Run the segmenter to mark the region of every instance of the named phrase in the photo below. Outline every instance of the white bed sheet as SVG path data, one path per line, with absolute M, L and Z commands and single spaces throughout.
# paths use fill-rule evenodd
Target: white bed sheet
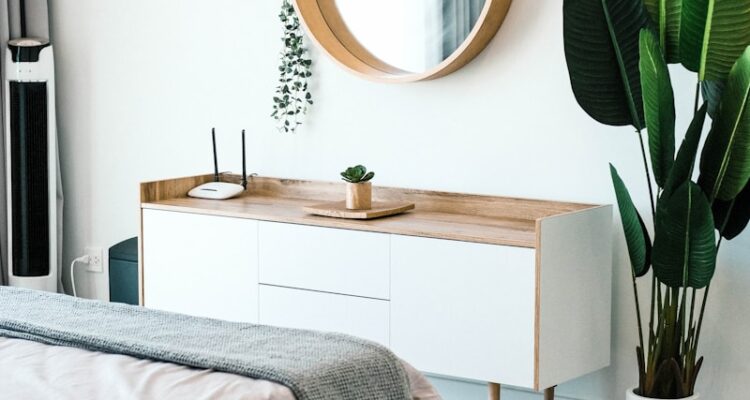
M 200 370 L 169 363 L 137 359 L 129 356 L 108 354 L 66 347 L 50 346 L 34 342 L 0 337 L 0 400 L 78 400 L 82 399 L 133 400 L 179 400 L 189 399 L 202 400 L 217 399 L 236 400 L 296 400 L 289 389 L 277 383 L 207 370 Z M 423 375 L 405 363 L 414 400 L 441 400 L 439 396 Z

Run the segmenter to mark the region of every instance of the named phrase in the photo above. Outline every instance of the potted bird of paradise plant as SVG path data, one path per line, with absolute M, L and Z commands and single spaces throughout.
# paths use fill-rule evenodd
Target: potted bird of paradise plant
M 750 40 L 750 0 L 563 0 L 565 53 L 573 92 L 580 106 L 597 121 L 610 126 L 632 126 L 641 149 L 653 225 L 653 237 L 614 166 L 610 167 L 629 256 L 638 325 L 638 344 L 636 354 L 639 381 L 637 387 L 626 394 L 627 399 L 698 399 L 695 387 L 704 360 L 698 351 L 702 332 L 712 328 L 704 326 L 706 308 L 721 241 L 733 239 L 742 232 L 750 219 Z M 675 101 L 668 64 L 679 64 L 698 75 L 691 123 L 675 155 Z M 651 293 L 650 304 L 638 303 L 641 278 Z M 710 126 L 699 158 L 699 144 L 704 133 L 704 126 Z M 644 130 L 648 145 L 648 156 L 644 142 Z

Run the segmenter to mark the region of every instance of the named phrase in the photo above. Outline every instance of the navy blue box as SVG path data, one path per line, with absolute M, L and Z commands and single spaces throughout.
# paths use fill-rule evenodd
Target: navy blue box
M 109 249 L 109 275 L 110 301 L 135 305 L 139 304 L 138 288 L 138 243 L 137 236 L 119 243 Z

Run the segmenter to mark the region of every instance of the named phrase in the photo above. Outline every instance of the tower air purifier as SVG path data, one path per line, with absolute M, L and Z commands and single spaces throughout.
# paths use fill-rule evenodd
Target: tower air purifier
M 58 176 L 53 50 L 47 39 L 23 38 L 11 40 L 8 44 L 5 57 L 5 79 L 4 83 L 5 99 L 6 186 L 8 211 L 7 253 L 9 285 L 41 290 L 57 291 L 58 250 L 57 208 Z

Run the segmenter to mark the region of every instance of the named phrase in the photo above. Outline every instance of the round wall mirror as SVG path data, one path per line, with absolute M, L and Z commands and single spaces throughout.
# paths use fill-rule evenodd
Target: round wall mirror
M 439 78 L 460 69 L 480 53 L 495 35 L 507 14 L 511 0 L 295 0 L 295 6 L 302 23 L 315 42 L 330 56 L 345 68 L 356 74 L 372 80 L 390 82 L 410 82 Z

